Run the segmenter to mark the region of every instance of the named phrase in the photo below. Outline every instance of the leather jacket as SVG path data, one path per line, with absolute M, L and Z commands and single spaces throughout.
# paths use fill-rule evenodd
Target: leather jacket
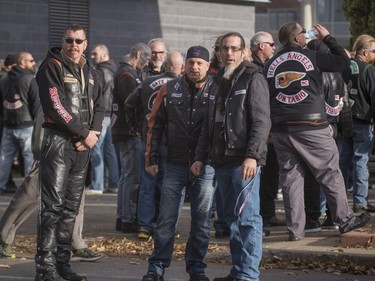
M 0 100 L 2 105 L 0 111 L 3 118 L 4 125 L 9 128 L 21 128 L 33 126 L 33 121 L 36 116 L 40 103 L 38 88 L 34 75 L 18 66 L 14 66 L 10 72 L 9 72 L 0 79 Z
M 287 44 L 265 64 L 265 67 L 263 72 L 267 79 L 270 90 L 270 96 L 272 127 L 272 131 L 279 132 L 294 132 L 326 128 L 328 124 L 325 108 L 325 104 L 322 85 L 322 72 L 337 72 L 342 71 L 349 66 L 349 59 L 346 54 L 344 49 L 338 44 L 334 38 L 328 35 L 323 40 L 332 52 L 330 53 L 318 52 L 313 50 L 303 49 L 297 44 Z
M 96 72 L 87 59 L 82 69 L 82 74 L 84 78 L 80 75 L 79 67 L 65 55 L 61 52 L 61 48 L 56 47 L 49 50 L 46 58 L 41 65 L 36 78 L 39 86 L 39 92 L 45 118 L 43 127 L 58 131 L 70 138 L 77 139 L 85 139 L 89 133 L 90 130 L 101 131 L 104 114 L 104 107 L 99 85 L 96 82 Z M 84 90 L 81 86 L 84 81 Z
M 132 131 L 131 125 L 127 122 L 125 113 L 125 109 L 124 105 L 127 98 L 136 88 L 141 82 L 136 69 L 131 65 L 127 63 L 120 63 L 119 67 L 114 75 L 114 80 L 113 99 L 112 103 L 111 124 L 112 141 L 115 143 L 126 141 L 128 138 L 136 136 L 138 132 Z M 138 112 L 137 122 L 140 122 L 141 118 L 140 114 Z
M 209 96 L 215 95 L 217 89 L 217 85 L 211 76 L 207 76 L 204 82 L 197 84 L 188 81 L 186 75 L 172 80 L 163 85 L 155 100 L 149 121 L 149 128 L 147 136 L 146 157 L 146 166 L 157 165 L 158 157 L 157 153 L 162 141 L 164 132 L 166 137 L 166 144 L 167 152 L 166 161 L 176 163 L 192 163 L 194 156 L 196 147 L 206 113 Z
M 343 75 L 346 83 L 347 81 L 349 92 L 349 97 L 351 101 L 352 105 L 351 110 L 352 110 L 353 118 L 364 121 L 368 123 L 372 123 L 375 119 L 375 67 L 364 62 L 356 58 L 352 58 L 350 68 L 346 69 Z
M 256 67 L 252 64 L 248 62 L 242 62 L 237 68 L 228 82 L 230 87 L 223 91 L 223 78 L 221 80 L 219 92 L 216 96 L 210 93 L 207 114 L 201 136 L 196 151 L 194 160 L 198 160 L 204 162 L 210 162 L 210 164 L 217 167 L 217 157 L 226 158 L 230 162 L 235 158 L 242 163 L 245 158 L 249 157 L 257 160 L 259 165 L 264 165 L 267 151 L 267 141 L 271 125 L 270 116 L 268 87 L 263 75 L 259 73 Z M 221 95 L 225 99 L 224 118 L 223 122 L 224 126 L 223 134 L 225 142 L 225 146 L 222 157 L 214 154 L 214 146 L 221 140 L 215 139 L 215 128 L 215 123 L 218 119 L 219 101 Z M 226 160 L 220 159 L 221 164 L 225 164 Z M 218 75 L 222 75 L 223 71 L 221 70 Z
M 97 64 L 96 68 L 99 76 L 101 80 L 101 84 L 103 100 L 105 108 L 105 113 L 106 117 L 111 115 L 112 101 L 113 79 L 113 77 L 117 67 L 113 60 L 107 60 L 109 61 L 102 62 L 98 64 Z
M 175 73 L 166 72 L 165 73 L 158 75 L 147 77 L 129 96 L 126 100 L 125 105 L 125 109 L 126 117 L 128 122 L 133 128 L 138 125 L 137 120 L 137 110 L 141 112 L 142 116 L 142 138 L 145 139 L 147 134 L 148 126 L 148 121 L 150 117 L 152 106 L 158 92 L 162 86 L 170 80 L 178 77 Z

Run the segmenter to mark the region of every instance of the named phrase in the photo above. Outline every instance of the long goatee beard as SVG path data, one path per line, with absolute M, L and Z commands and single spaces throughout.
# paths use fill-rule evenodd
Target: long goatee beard
M 224 69 L 224 71 L 223 78 L 229 80 L 231 77 L 235 69 L 235 68 L 228 66 L 227 65 Z

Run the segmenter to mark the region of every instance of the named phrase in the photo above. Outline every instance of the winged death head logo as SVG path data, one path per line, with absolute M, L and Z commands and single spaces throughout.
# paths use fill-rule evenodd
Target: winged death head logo
M 276 88 L 284 88 L 288 87 L 291 83 L 295 81 L 300 80 L 304 77 L 305 77 L 306 73 L 301 72 L 297 72 L 287 71 L 289 72 L 284 72 L 277 74 L 275 78 Z

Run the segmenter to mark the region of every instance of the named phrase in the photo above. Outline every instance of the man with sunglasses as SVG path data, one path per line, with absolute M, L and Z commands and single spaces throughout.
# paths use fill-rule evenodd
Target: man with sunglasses
M 350 99 L 353 103 L 351 108 L 353 117 L 353 135 L 349 138 L 345 139 L 341 141 L 342 146 L 340 163 L 346 184 L 348 186 L 350 163 L 352 163 L 353 177 L 353 206 L 354 212 L 375 212 L 375 206 L 369 203 L 369 190 L 368 182 L 369 176 L 368 165 L 369 157 L 373 149 L 374 134 L 375 100 L 375 70 L 374 66 L 375 58 L 375 38 L 367 34 L 363 34 L 357 38 L 353 45 L 354 58 L 351 59 L 351 67 L 346 70 L 343 75 L 346 81 L 350 86 Z
M 28 174 L 30 170 L 34 159 L 31 148 L 31 143 L 33 127 L 33 120 L 35 119 L 40 103 L 38 88 L 34 75 L 35 67 L 35 61 L 31 53 L 27 52 L 21 52 L 16 54 L 17 64 L 11 68 L 9 72 L 0 79 L 0 114 L 3 120 L 4 127 L 2 135 L 0 155 L 0 193 L 6 192 L 6 186 L 11 171 L 13 160 L 20 148 L 24 161 L 24 175 Z
M 262 171 L 260 181 L 260 209 L 264 226 L 276 226 L 285 225 L 285 221 L 278 218 L 275 213 L 276 208 L 275 205 L 275 200 L 277 196 L 279 171 L 276 153 L 271 139 L 269 137 L 267 147 L 266 165 L 262 167 Z M 270 33 L 264 31 L 260 31 L 255 33 L 250 40 L 250 45 L 252 52 L 253 63 L 257 66 L 258 70 L 262 72 L 265 64 L 273 55 L 276 49 L 273 37 Z M 265 235 L 269 234 L 265 229 L 264 234 Z
M 243 36 L 235 31 L 223 35 L 221 43 L 220 53 L 225 67 L 219 71 L 218 76 L 220 83 L 216 96 L 210 94 L 207 106 L 207 112 L 196 151 L 194 162 L 191 169 L 195 175 L 199 172 L 204 163 L 208 163 L 214 167 L 218 190 L 221 196 L 224 209 L 224 219 L 230 230 L 230 248 L 232 263 L 232 267 L 228 276 L 215 278 L 214 281 L 224 281 L 259 280 L 259 266 L 262 254 L 262 219 L 259 212 L 259 190 L 260 166 L 264 165 L 267 146 L 267 140 L 271 125 L 269 107 L 269 98 L 268 87 L 264 77 L 251 62 L 245 61 L 245 42 Z
M 39 218 L 38 222 L 37 249 L 35 258 L 36 268 L 36 281 L 49 280 L 86 280 L 87 278 L 72 271 L 69 264 L 70 258 L 72 234 L 74 225 L 84 189 L 90 150 L 96 145 L 101 129 L 105 110 L 95 71 L 90 62 L 83 54 L 87 46 L 86 32 L 81 25 L 70 25 L 63 30 L 62 47 L 54 47 L 50 49 L 38 72 L 37 77 L 41 102 L 44 114 L 44 138 L 41 153 L 39 177 L 38 212 Z
M 332 53 L 325 53 L 306 49 L 305 29 L 296 22 L 288 22 L 281 27 L 278 34 L 279 40 L 283 48 L 266 63 L 264 70 L 270 89 L 270 97 L 272 128 L 271 134 L 277 155 L 280 170 L 279 175 L 280 184 L 283 190 L 286 221 L 289 234 L 288 241 L 297 241 L 304 238 L 306 219 L 304 209 L 304 184 L 305 169 L 309 168 L 314 177 L 321 187 L 326 197 L 334 222 L 339 224 L 340 233 L 345 233 L 369 223 L 370 215 L 366 213 L 356 217 L 350 208 L 347 200 L 344 181 L 339 166 L 339 159 L 337 147 L 328 126 L 324 96 L 322 86 L 322 72 L 339 72 L 349 67 L 350 61 L 344 50 L 330 34 L 326 28 L 319 24 L 314 26 L 318 32 L 317 37 L 325 43 Z

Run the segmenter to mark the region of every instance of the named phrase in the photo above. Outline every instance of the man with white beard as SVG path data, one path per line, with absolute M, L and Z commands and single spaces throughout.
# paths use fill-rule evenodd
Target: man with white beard
M 234 32 L 224 34 L 221 45 L 221 57 L 225 66 L 218 74 L 220 85 L 216 96 L 209 96 L 208 111 L 196 151 L 195 160 L 191 168 L 193 174 L 199 174 L 204 163 L 208 163 L 214 167 L 219 191 L 225 207 L 224 218 L 230 229 L 230 247 L 232 262 L 232 267 L 228 276 L 214 279 L 214 281 L 250 280 L 259 281 L 259 265 L 262 254 L 262 219 L 260 215 L 259 194 L 260 166 L 264 165 L 267 149 L 267 140 L 271 125 L 270 116 L 268 86 L 265 79 L 252 63 L 244 60 L 245 54 L 245 42 L 241 34 Z

